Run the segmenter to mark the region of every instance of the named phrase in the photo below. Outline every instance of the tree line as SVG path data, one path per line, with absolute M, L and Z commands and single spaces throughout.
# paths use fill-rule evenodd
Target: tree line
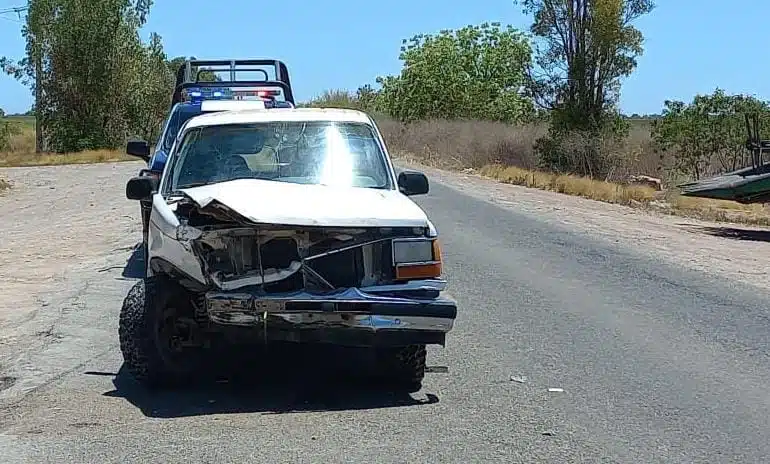
M 629 130 L 629 118 L 622 116 L 618 108 L 622 79 L 632 74 L 643 51 L 643 34 L 633 24 L 654 9 L 653 0 L 516 0 L 512 2 L 534 18 L 527 32 L 497 23 L 487 23 L 431 34 L 422 34 L 403 40 L 399 57 L 403 66 L 398 74 L 380 77 L 346 97 L 350 105 L 406 123 L 429 119 L 489 120 L 515 124 L 547 122 L 550 130 L 534 144 L 542 168 L 601 177 L 613 169 L 617 141 L 622 140 Z M 61 152 L 121 146 L 128 134 L 154 140 L 168 111 L 175 72 L 184 57 L 168 58 L 159 35 L 153 33 L 145 43 L 138 34 L 151 9 L 152 0 L 30 0 L 27 19 L 22 31 L 27 49 L 23 60 L 1 59 L 0 66 L 38 93 L 35 115 L 45 131 L 46 149 Z M 717 159 L 725 170 L 744 163 L 745 130 L 741 134 L 741 113 L 748 111 L 767 113 L 769 105 L 750 96 L 730 95 L 719 89 L 713 95 L 697 96 L 691 103 L 665 102 L 662 114 L 652 117 L 652 137 L 660 149 L 677 152 L 677 168 L 695 177 L 705 174 L 707 164 Z

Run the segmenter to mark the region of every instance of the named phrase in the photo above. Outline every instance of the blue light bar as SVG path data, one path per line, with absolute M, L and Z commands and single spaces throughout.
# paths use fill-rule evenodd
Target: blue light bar
M 206 100 L 228 100 L 233 98 L 233 94 L 232 89 L 226 88 L 219 88 L 204 87 L 200 88 L 192 88 L 186 89 L 183 95 L 183 100 L 186 101 L 196 103 Z
M 280 95 L 280 91 L 261 88 L 253 89 L 235 89 L 224 87 L 220 88 L 214 87 L 192 87 L 184 90 L 182 94 L 182 101 L 187 103 L 198 104 L 206 100 L 243 100 L 255 98 L 264 102 L 266 108 L 292 108 L 295 106 L 287 101 L 276 100 L 275 96 Z

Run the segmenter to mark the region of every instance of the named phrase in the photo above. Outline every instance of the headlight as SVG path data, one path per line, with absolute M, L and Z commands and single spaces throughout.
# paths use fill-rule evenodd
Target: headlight
M 393 240 L 393 260 L 395 265 L 405 264 L 428 263 L 434 261 L 432 240 L 419 239 L 417 240 Z
M 441 275 L 442 268 L 440 247 L 437 239 L 429 239 L 422 238 L 418 239 L 395 239 L 392 241 L 393 261 L 396 279 L 401 280 L 407 280 L 431 278 L 435 278 Z

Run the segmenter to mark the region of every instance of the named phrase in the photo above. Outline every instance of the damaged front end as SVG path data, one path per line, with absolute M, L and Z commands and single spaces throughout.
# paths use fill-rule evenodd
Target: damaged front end
M 205 281 L 199 303 L 208 320 L 218 326 L 259 328 L 265 339 L 302 342 L 323 342 L 360 346 L 382 345 L 443 344 L 456 316 L 456 305 L 452 300 L 439 296 L 447 284 L 441 277 L 441 255 L 438 242 L 427 227 L 338 226 L 326 227 L 321 224 L 282 225 L 253 222 L 215 201 L 201 207 L 193 201 L 183 199 L 174 206 L 180 222 L 176 229 L 176 241 L 195 258 Z

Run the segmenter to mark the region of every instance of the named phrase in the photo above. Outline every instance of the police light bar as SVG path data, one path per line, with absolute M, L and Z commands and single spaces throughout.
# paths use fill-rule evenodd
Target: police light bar
M 186 102 L 200 102 L 204 100 L 232 99 L 232 89 L 226 88 L 216 88 L 204 87 L 202 88 L 191 88 L 183 90 L 182 100 Z
M 283 94 L 280 89 L 270 89 L 262 87 L 233 88 L 221 87 L 192 87 L 183 90 L 181 95 L 183 102 L 199 104 L 204 101 L 213 100 L 218 100 L 257 101 L 270 103 L 272 108 L 293 108 L 293 105 L 283 105 L 284 101 L 279 100 L 275 98 Z
M 281 90 L 258 88 L 245 88 L 243 89 L 233 89 L 233 98 L 241 100 L 244 99 L 253 99 L 253 97 L 264 100 L 275 100 L 275 97 L 281 95 Z

